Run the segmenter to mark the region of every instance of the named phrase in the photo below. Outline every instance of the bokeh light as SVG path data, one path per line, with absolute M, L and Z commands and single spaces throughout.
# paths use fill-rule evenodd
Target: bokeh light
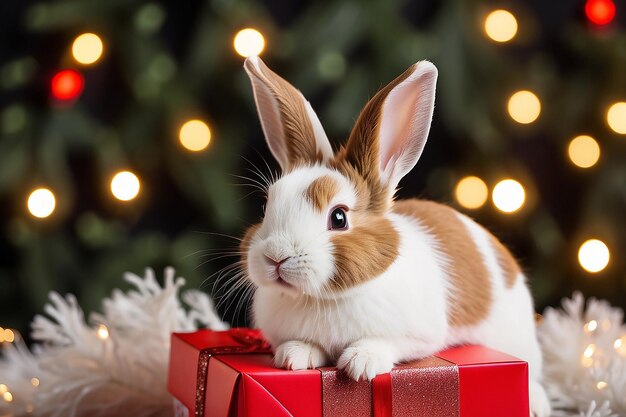
M 474 176 L 467 176 L 459 181 L 455 189 L 455 197 L 459 204 L 464 207 L 470 209 L 476 209 L 482 207 L 485 203 L 488 197 L 488 188 L 484 181 L 478 177 Z
M 84 80 L 82 75 L 78 72 L 74 70 L 63 70 L 54 75 L 51 85 L 51 90 L 52 94 L 56 99 L 66 101 L 76 99 L 82 93 L 84 86 Z
M 500 9 L 491 12 L 486 18 L 484 24 L 484 28 L 485 32 L 489 38 L 497 42 L 507 42 L 514 38 L 517 32 L 518 28 L 517 20 L 513 14 L 506 10 Z
M 594 355 L 597 346 L 593 343 L 590 343 L 585 349 L 583 353 L 583 356 L 589 358 L 590 358 Z
M 598 325 L 596 320 L 590 320 L 590 321 L 586 323 L 583 327 L 585 332 L 593 332 L 597 329 Z
M 27 206 L 30 213 L 34 216 L 40 218 L 46 218 L 52 214 L 56 205 L 56 200 L 54 194 L 48 188 L 40 188 L 33 191 L 28 197 Z
M 205 122 L 195 119 L 197 120 L 190 120 L 184 123 L 180 129 L 179 134 L 179 139 L 182 146 L 191 151 L 197 152 L 203 150 L 208 146 L 211 139 L 211 132 L 208 126 Z
M 99 60 L 102 55 L 104 47 L 103 43 L 100 37 L 93 33 L 83 33 L 75 39 L 72 45 L 72 54 L 74 58 L 78 63 L 86 65 L 92 64 Z
M 122 201 L 128 201 L 134 199 L 138 195 L 140 188 L 140 182 L 137 176 L 133 173 L 129 171 L 121 171 L 114 176 L 111 182 L 111 191 L 115 198 Z
M 511 179 L 506 179 L 497 183 L 492 192 L 492 200 L 497 209 L 505 213 L 513 213 L 519 210 L 525 204 L 525 191 L 523 186 L 518 181 Z
M 246 28 L 236 33 L 234 40 L 234 48 L 238 54 L 244 57 L 259 55 L 261 54 L 265 47 L 265 40 L 262 34 L 258 30 L 250 28 Z
M 8 391 L 2 394 L 4 402 L 12 402 L 13 400 L 13 396 L 11 392 Z
M 595 139 L 586 135 L 580 135 L 571 140 L 568 147 L 568 155 L 573 164 L 581 168 L 588 168 L 594 166 L 598 161 L 600 157 L 600 149 L 599 145 Z
M 613 344 L 614 349 L 618 352 L 621 356 L 626 357 L 626 335 L 623 336 L 615 340 Z
M 541 110 L 541 103 L 538 97 L 533 92 L 526 90 L 522 90 L 513 94 L 508 101 L 508 111 L 512 119 L 521 124 L 528 124 L 534 122 L 539 117 Z
M 617 102 L 610 106 L 607 112 L 607 121 L 611 129 L 620 134 L 626 134 L 626 102 Z
M 612 0 L 587 0 L 585 6 L 585 13 L 590 22 L 599 25 L 604 25 L 610 23 L 614 19 L 616 12 L 616 6 Z
M 97 336 L 102 340 L 104 340 L 108 339 L 110 335 L 107 326 L 103 324 L 99 324 L 96 331 Z
M 13 330 L 9 329 L 4 329 L 3 334 L 3 338 L 5 342 L 11 343 L 15 341 L 15 334 Z
M 583 269 L 591 273 L 598 273 L 606 268 L 610 259 L 610 251 L 605 243 L 598 239 L 589 239 L 580 246 L 578 253 L 578 260 Z

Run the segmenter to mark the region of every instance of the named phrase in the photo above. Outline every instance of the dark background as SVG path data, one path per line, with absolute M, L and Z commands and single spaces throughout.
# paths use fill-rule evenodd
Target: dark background
M 520 212 L 506 216 L 489 203 L 477 210 L 465 211 L 503 239 L 526 269 L 539 311 L 578 290 L 625 307 L 626 277 L 623 255 L 626 244 L 626 138 L 610 130 L 605 121 L 606 110 L 613 101 L 626 101 L 626 1 L 616 1 L 617 17 L 612 23 L 601 28 L 586 21 L 583 1 L 325 1 L 186 1 L 78 0 L 73 1 L 2 1 L 0 10 L 0 325 L 26 333 L 32 316 L 41 311 L 49 291 L 73 292 L 86 311 L 99 310 L 101 301 L 114 287 L 125 287 L 121 273 L 174 265 L 191 287 L 202 287 L 219 297 L 227 288 L 216 283 L 215 272 L 235 261 L 237 257 L 212 259 L 207 250 L 221 251 L 237 243 L 216 233 L 237 236 L 261 215 L 262 196 L 241 185 L 252 164 L 267 173 L 264 160 L 277 169 L 265 145 L 241 59 L 232 48 L 233 35 L 248 25 L 264 33 L 267 44 L 262 56 L 268 65 L 303 91 L 316 110 L 335 148 L 341 143 L 368 97 L 414 62 L 429 58 L 440 70 L 435 114 L 429 142 L 417 167 L 401 183 L 400 196 L 429 198 L 455 205 L 453 187 L 465 175 L 479 175 L 491 188 L 500 178 L 513 177 L 525 185 L 529 200 Z M 482 20 L 493 8 L 508 8 L 518 17 L 519 31 L 512 43 L 496 44 L 483 35 Z M 509 95 L 520 89 L 532 89 L 542 100 L 542 114 L 536 122 L 525 126 L 512 121 L 505 110 Z M 50 96 L 50 80 L 58 70 L 74 67 L 85 76 L 85 90 L 76 102 L 61 105 Z M 599 164 L 587 171 L 574 167 L 565 155 L 568 141 L 581 133 L 596 137 L 603 151 Z M 610 247 L 612 259 L 606 270 L 593 275 L 582 270 L 576 258 L 578 246 L 589 237 L 601 238 Z M 73 39 L 82 32 L 97 32 L 105 43 L 105 53 L 99 62 L 86 68 L 73 62 L 69 50 Z M 191 118 L 204 119 L 212 129 L 213 138 L 206 151 L 191 154 L 178 144 L 179 125 Z M 107 189 L 112 173 L 127 168 L 139 175 L 143 186 L 138 199 L 125 203 L 114 200 Z M 25 208 L 30 190 L 43 185 L 55 190 L 57 209 L 48 219 L 35 219 Z M 236 309 L 237 295 L 219 304 L 226 321 L 245 323 L 245 308 Z M 15 117 L 24 119 L 15 128 Z

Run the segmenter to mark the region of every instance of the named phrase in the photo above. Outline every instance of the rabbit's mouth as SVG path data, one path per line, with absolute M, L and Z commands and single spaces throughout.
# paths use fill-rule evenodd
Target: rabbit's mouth
M 279 276 L 278 276 L 275 282 L 281 286 L 288 288 L 293 288 L 295 287 L 284 280 L 284 279 Z

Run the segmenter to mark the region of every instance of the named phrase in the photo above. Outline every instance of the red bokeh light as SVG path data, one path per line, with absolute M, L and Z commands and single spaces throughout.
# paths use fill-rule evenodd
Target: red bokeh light
M 605 25 L 609 23 L 614 19 L 616 12 L 616 7 L 613 0 L 587 0 L 585 7 L 585 12 L 588 19 L 593 23 L 599 25 Z
M 51 92 L 55 99 L 66 101 L 78 98 L 82 92 L 84 87 L 84 80 L 82 75 L 78 72 L 74 70 L 62 70 L 53 77 L 51 85 Z

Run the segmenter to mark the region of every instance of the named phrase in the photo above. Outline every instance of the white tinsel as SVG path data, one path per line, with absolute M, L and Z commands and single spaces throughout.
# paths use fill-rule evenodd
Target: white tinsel
M 583 296 L 578 292 L 570 299 L 563 299 L 562 310 L 546 308 L 538 332 L 544 356 L 544 381 L 555 411 L 554 416 L 611 417 L 617 416 L 626 417 L 626 327 L 623 322 L 623 310 L 611 306 L 605 301 L 589 299 L 586 308 Z
M 126 292 L 115 290 L 111 297 L 103 301 L 103 314 L 90 314 L 89 324 L 72 294 L 63 297 L 56 293 L 50 293 L 50 303 L 43 308 L 48 316 L 36 316 L 32 326 L 32 336 L 38 343 L 31 353 L 20 339 L 6 347 L 0 360 L 0 384 L 5 384 L 12 396 L 12 402 L 0 401 L 0 414 L 19 416 L 30 413 L 40 416 L 62 417 L 130 415 L 140 417 L 172 415 L 172 399 L 166 388 L 170 338 L 172 332 L 196 330 L 199 326 L 222 330 L 228 327 L 216 316 L 211 299 L 205 293 L 189 290 L 181 296 L 190 309 L 185 311 L 178 298 L 178 293 L 185 280 L 176 277 L 173 268 L 166 268 L 164 287 L 159 286 L 152 269 L 147 269 L 144 278 L 127 272 L 123 278 L 136 288 Z

